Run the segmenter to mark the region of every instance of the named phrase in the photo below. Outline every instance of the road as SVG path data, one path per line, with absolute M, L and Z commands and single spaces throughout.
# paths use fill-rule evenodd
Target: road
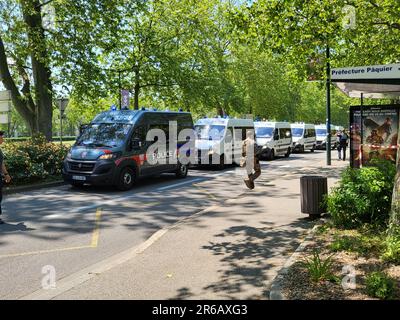
M 130 191 L 120 192 L 111 188 L 89 187 L 76 189 L 66 186 L 11 195 L 7 196 L 4 202 L 4 219 L 7 223 L 0 227 L 0 299 L 14 299 L 23 298 L 40 289 L 46 272 L 43 268 L 47 266 L 54 267 L 57 279 L 62 279 L 81 270 L 114 256 L 119 253 L 142 244 L 158 231 L 217 204 L 221 204 L 228 199 L 235 199 L 250 191 L 244 188 L 241 168 L 230 167 L 222 171 L 205 168 L 191 170 L 187 179 L 179 180 L 172 175 L 166 175 L 141 181 Z M 283 174 L 301 171 L 324 160 L 324 152 L 294 154 L 288 159 L 280 158 L 270 162 L 262 162 L 263 175 L 269 180 L 276 180 Z

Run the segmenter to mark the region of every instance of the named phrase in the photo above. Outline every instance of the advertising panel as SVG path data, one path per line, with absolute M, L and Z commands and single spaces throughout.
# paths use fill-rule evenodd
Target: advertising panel
M 370 105 L 368 106 L 354 106 L 350 108 L 350 156 L 351 166 L 355 168 L 362 166 L 369 165 L 371 160 L 375 158 L 385 159 L 396 162 L 397 148 L 397 142 L 399 126 L 399 106 L 393 105 Z M 362 124 L 361 121 L 361 113 L 362 115 Z

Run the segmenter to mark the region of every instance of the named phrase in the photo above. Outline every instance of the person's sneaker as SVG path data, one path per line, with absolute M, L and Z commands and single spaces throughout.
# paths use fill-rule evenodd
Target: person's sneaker
M 250 181 L 250 189 L 254 189 L 255 187 L 254 181 Z
M 249 189 L 253 189 L 254 187 L 254 183 L 251 182 L 253 181 L 248 180 L 244 180 L 244 181 L 246 185 Z
M 0 225 L 3 224 L 4 224 L 4 222 L 1 218 L 0 220 Z

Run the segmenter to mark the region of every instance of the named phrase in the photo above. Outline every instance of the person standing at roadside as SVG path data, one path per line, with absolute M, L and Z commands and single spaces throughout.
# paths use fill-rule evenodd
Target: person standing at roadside
M 341 154 L 342 148 L 340 142 L 342 135 L 343 134 L 342 131 L 338 131 L 336 135 L 336 143 L 338 154 L 338 160 L 341 160 L 342 156 L 341 158 Z
M 1 170 L 0 189 L 0 224 L 2 224 L 4 223 L 2 219 L 1 218 L 2 210 L 1 206 L 2 198 L 2 191 L 3 183 L 9 183 L 11 180 L 11 178 L 8 172 L 4 163 L 4 155 L 0 147 L 0 166 Z M 4 141 L 4 132 L 2 131 L 0 131 L 0 146 Z
M 343 161 L 347 160 L 346 159 L 346 152 L 348 141 L 348 135 L 346 131 L 347 130 L 343 130 L 343 131 L 340 138 L 339 144 L 341 149 L 342 149 L 343 153 Z

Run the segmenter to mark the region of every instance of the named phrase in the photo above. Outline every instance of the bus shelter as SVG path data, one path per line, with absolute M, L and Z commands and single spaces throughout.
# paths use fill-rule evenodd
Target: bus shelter
M 354 67 L 336 68 L 331 70 L 331 82 L 337 86 L 343 93 L 350 97 L 360 99 L 360 104 L 350 107 L 350 165 L 357 168 L 364 165 L 368 165 L 372 159 L 377 158 L 386 159 L 396 162 L 398 143 L 399 123 L 400 119 L 399 115 L 400 105 L 398 103 L 400 99 L 400 64 L 392 64 L 388 65 L 381 65 Z M 364 98 L 375 99 L 389 99 L 397 103 L 382 105 L 364 105 Z

